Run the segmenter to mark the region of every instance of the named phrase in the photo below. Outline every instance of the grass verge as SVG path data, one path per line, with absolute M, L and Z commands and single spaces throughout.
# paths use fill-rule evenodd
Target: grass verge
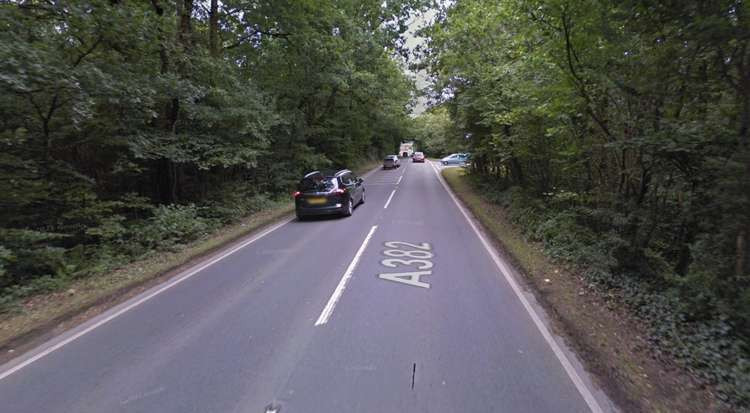
M 501 250 L 525 276 L 525 281 L 552 318 L 556 332 L 566 338 L 602 387 L 623 411 L 684 412 L 719 411 L 723 409 L 709 389 L 703 387 L 672 360 L 659 356 L 650 347 L 645 329 L 615 295 L 599 292 L 593 285 L 587 284 L 574 268 L 555 261 L 545 255 L 540 245 L 527 240 L 508 218 L 506 210 L 501 206 L 491 202 L 476 191 L 464 168 L 447 168 L 442 171 L 443 176 L 455 194 L 467 207 L 499 246 Z

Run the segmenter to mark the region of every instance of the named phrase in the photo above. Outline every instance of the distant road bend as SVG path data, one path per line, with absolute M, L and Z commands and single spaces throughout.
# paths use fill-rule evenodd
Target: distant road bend
M 445 188 L 433 163 L 415 164 L 406 161 L 400 169 L 374 172 L 365 177 L 367 202 L 356 209 L 352 217 L 283 222 L 261 232 L 229 251 L 127 302 L 0 368 L 0 410 L 5 413 L 84 412 L 314 412 L 596 412 L 610 409 L 566 351 L 558 345 L 498 257 Z

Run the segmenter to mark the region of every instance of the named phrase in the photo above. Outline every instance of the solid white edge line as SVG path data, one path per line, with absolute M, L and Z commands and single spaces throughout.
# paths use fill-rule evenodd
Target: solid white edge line
M 378 226 L 374 225 L 370 230 L 345 272 L 314 325 L 318 326 L 326 324 L 335 308 L 338 301 L 342 295 L 346 287 L 346 285 L 351 278 L 355 269 L 371 238 Z
M 17 364 L 0 374 L 0 381 L 16 372 L 50 354 L 55 351 L 114 319 L 132 309 L 190 278 L 203 270 L 245 247 L 251 244 L 292 221 L 294 218 L 288 218 L 224 252 L 220 255 L 198 266 L 191 269 L 186 273 L 178 278 L 172 280 L 152 291 L 108 315 L 89 326 Z M 14 363 L 13 359 L 8 364 Z
M 500 258 L 495 250 L 479 230 L 465 209 L 460 203 L 433 163 L 433 168 L 439 181 L 447 192 L 485 248 L 498 268 L 505 278 L 540 332 L 562 365 L 564 369 L 587 404 L 593 413 L 599 413 L 603 412 L 601 407 L 578 373 L 562 350 L 554 339 L 549 331 L 523 294 L 519 286 L 515 280 L 510 274 L 510 270 Z
M 386 209 L 389 205 L 394 195 L 395 195 L 396 189 L 394 189 L 391 193 L 386 202 L 383 208 Z

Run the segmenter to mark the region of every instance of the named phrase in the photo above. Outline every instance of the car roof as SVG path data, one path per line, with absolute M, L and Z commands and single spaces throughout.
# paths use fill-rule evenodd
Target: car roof
M 308 178 L 312 176 L 317 174 L 322 175 L 322 176 L 327 178 L 334 177 L 338 177 L 344 174 L 351 172 L 350 170 L 346 169 L 343 169 L 339 170 L 325 170 L 321 171 L 317 170 L 307 173 L 303 178 Z

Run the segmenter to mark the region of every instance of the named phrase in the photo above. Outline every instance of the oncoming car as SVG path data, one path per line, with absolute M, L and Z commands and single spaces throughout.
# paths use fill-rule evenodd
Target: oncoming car
M 424 152 L 416 152 L 413 154 L 412 161 L 413 163 L 419 162 L 424 163 L 425 161 L 425 157 L 423 153 Z
M 299 182 L 297 190 L 294 194 L 296 216 L 301 220 L 309 216 L 326 215 L 336 215 L 351 216 L 356 206 L 365 202 L 365 192 L 364 181 L 348 169 L 343 170 L 326 172 L 314 171 L 307 174 Z
M 383 169 L 399 168 L 400 166 L 400 161 L 397 155 L 388 155 L 384 158 L 383 163 Z

